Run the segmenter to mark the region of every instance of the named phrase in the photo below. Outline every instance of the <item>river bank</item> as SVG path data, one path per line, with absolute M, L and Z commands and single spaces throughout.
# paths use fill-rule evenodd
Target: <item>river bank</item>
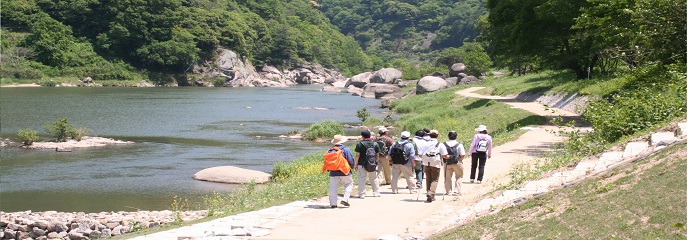
M 178 223 L 195 220 L 206 217 L 208 211 L 167 211 L 106 212 L 94 213 L 73 212 L 69 213 L 52 211 L 38 212 L 27 211 L 10 213 L 0 212 L 0 226 L 3 230 L 0 234 L 0 239 L 25 239 L 29 238 L 38 240 L 49 239 L 72 239 L 107 238 L 128 233 L 142 229 L 151 228 L 173 223 Z

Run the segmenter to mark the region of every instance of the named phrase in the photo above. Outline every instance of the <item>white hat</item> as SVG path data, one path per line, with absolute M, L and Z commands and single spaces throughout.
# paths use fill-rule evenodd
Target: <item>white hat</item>
M 477 128 L 474 130 L 478 132 L 485 131 L 487 130 L 487 127 L 484 125 L 479 125 L 478 128 Z
M 410 132 L 406 131 L 403 131 L 401 134 L 401 138 L 409 138 L 410 136 Z
M 389 132 L 389 130 L 385 127 L 380 127 L 379 129 L 379 133 Z
M 339 135 L 335 135 L 331 141 L 331 143 L 335 145 L 344 143 L 345 142 L 348 140 L 347 137 L 343 136 L 338 134 Z

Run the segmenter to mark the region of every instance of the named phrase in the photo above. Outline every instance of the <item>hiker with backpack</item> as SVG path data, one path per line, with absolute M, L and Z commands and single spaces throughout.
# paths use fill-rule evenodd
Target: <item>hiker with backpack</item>
M 412 142 L 409 141 L 410 136 L 410 132 L 404 130 L 401 134 L 401 139 L 392 145 L 388 153 L 393 166 L 392 167 L 392 180 L 391 185 L 393 194 L 398 194 L 398 182 L 399 176 L 403 173 L 411 194 L 417 193 L 416 192 L 413 169 L 416 155 L 415 149 Z
M 447 155 L 447 151 L 444 145 L 437 140 L 439 133 L 437 130 L 430 130 L 429 134 L 430 140 L 423 146 L 419 146 L 419 151 L 421 152 L 421 156 L 426 182 L 426 194 L 427 198 L 426 203 L 430 203 L 435 201 L 435 195 L 440 175 L 440 172 L 443 167 L 442 158 Z
M 422 188 L 423 176 L 423 168 L 421 162 L 420 152 L 418 146 L 422 146 L 426 144 L 427 140 L 423 137 L 427 134 L 424 130 L 419 130 L 415 132 L 415 136 L 411 139 L 409 140 L 413 142 L 413 143 L 416 154 L 414 162 L 415 162 L 414 170 L 416 177 L 416 186 L 417 190 Z M 430 140 L 429 136 L 427 139 Z
M 330 179 L 329 191 L 328 195 L 329 195 L 330 208 L 337 208 L 338 190 L 340 184 L 344 185 L 344 191 L 343 198 L 340 204 L 346 207 L 351 206 L 348 202 L 353 188 L 353 181 L 351 168 L 355 165 L 354 161 L 354 157 L 350 149 L 342 144 L 348 140 L 345 136 L 339 135 L 335 135 L 332 140 L 333 147 L 324 154 L 325 162 L 322 170 L 328 170 Z
M 383 171 L 379 171 L 378 178 L 381 179 L 384 177 L 384 185 L 390 185 L 391 181 L 392 170 L 391 167 L 392 165 L 387 157 L 388 151 L 394 142 L 391 137 L 388 136 L 389 130 L 382 126 L 379 130 L 379 135 L 376 139 L 376 142 L 380 148 L 380 156 L 378 156 L 379 164 Z
M 477 183 L 483 182 L 484 170 L 487 159 L 491 158 L 492 144 L 492 138 L 487 132 L 487 127 L 484 125 L 480 125 L 474 130 L 478 133 L 474 135 L 469 151 L 471 158 L 471 169 L 470 182 L 474 184 L 476 169 L 477 167 L 479 171 L 477 178 Z
M 371 139 L 371 134 L 369 130 L 365 130 L 361 132 L 363 140 L 358 143 L 354 149 L 357 161 L 354 168 L 358 171 L 358 194 L 359 198 L 364 199 L 366 195 L 366 177 L 370 182 L 374 197 L 380 197 L 379 186 L 380 182 L 377 176 L 378 172 L 378 155 L 380 151 L 378 144 Z
M 456 141 L 457 135 L 456 131 L 450 131 L 447 136 L 449 140 L 443 143 L 447 151 L 447 155 L 443 157 L 445 164 L 444 172 L 445 176 L 445 192 L 450 195 L 461 195 L 461 179 L 463 176 L 464 167 L 462 162 L 464 157 L 466 153 L 462 143 Z M 453 176 L 456 178 L 455 182 L 451 181 Z

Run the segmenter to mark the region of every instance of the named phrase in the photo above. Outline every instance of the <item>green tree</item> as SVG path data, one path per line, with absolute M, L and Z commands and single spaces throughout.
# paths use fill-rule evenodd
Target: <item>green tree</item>
M 58 142 L 65 142 L 69 134 L 71 129 L 75 129 L 73 125 L 69 123 L 67 117 L 62 119 L 54 122 L 50 124 L 45 125 L 44 127 L 48 133 L 54 136 Z

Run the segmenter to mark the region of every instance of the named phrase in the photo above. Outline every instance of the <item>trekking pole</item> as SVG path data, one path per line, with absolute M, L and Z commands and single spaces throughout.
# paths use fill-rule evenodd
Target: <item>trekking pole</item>
M 445 179 L 444 178 L 445 182 L 445 184 L 446 186 L 446 175 L 447 170 L 446 163 L 445 165 L 443 161 L 442 160 L 441 164 L 444 170 L 444 176 L 443 176 Z M 446 194 L 447 196 L 447 190 L 445 186 L 445 195 L 444 193 L 442 200 L 444 201 Z

